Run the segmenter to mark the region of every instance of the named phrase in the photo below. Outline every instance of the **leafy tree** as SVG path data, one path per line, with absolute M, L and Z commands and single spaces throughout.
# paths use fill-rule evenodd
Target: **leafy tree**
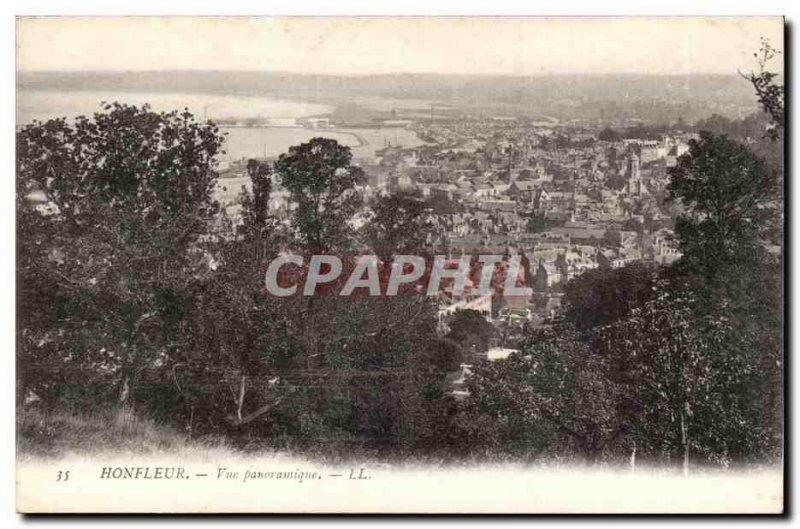
M 364 229 L 364 237 L 366 242 L 384 262 L 389 262 L 396 253 L 411 252 L 419 252 L 427 243 L 427 239 L 433 230 L 427 219 L 428 206 L 417 191 L 398 191 L 392 194 L 378 196 L 370 204 L 372 215 Z
M 442 347 L 437 343 L 435 327 L 435 306 L 421 296 L 399 296 L 377 300 L 371 298 L 330 296 L 319 298 L 314 307 L 312 319 L 303 303 L 297 300 L 290 300 L 279 309 L 287 317 L 285 336 L 272 334 L 256 351 L 257 355 L 268 354 L 264 361 L 286 355 L 285 369 L 273 372 L 279 377 L 272 393 L 256 390 L 244 407 L 242 420 L 234 423 L 238 429 L 274 441 L 278 436 L 298 448 L 325 453 L 355 453 L 360 450 L 388 453 L 436 449 L 435 435 L 447 407 L 444 386 L 446 365 Z M 289 346 L 285 354 L 275 348 Z
M 625 221 L 622 226 L 622 231 L 630 231 L 635 232 L 641 234 L 644 232 L 644 224 L 636 219 L 632 218 Z
M 657 283 L 650 299 L 631 311 L 630 317 L 598 330 L 608 355 L 613 358 L 618 378 L 626 387 L 624 394 L 633 419 L 628 427 L 640 450 L 656 456 L 662 454 L 675 455 L 687 474 L 691 457 L 723 465 L 760 457 L 770 442 L 770 433 L 762 414 L 764 398 L 759 396 L 766 380 L 758 371 L 759 362 L 752 351 L 756 335 L 745 336 L 735 330 L 735 321 L 727 316 L 727 300 L 717 300 L 723 306 L 713 311 L 701 310 L 705 303 L 694 288 L 663 280 Z
M 448 323 L 449 331 L 447 338 L 458 343 L 463 351 L 468 353 L 477 352 L 483 352 L 488 350 L 490 344 L 490 340 L 495 336 L 495 330 L 492 324 L 487 321 L 485 317 L 475 310 L 468 309 L 456 311 L 452 318 Z
M 694 127 L 696 131 L 708 131 L 716 135 L 726 135 L 736 139 L 743 140 L 750 138 L 756 139 L 763 136 L 768 124 L 768 117 L 754 113 L 739 120 L 732 120 L 718 114 L 714 113 L 710 117 L 696 121 Z
M 621 245 L 622 239 L 622 235 L 621 231 L 617 228 L 613 226 L 607 229 L 603 237 L 603 243 L 608 247 L 613 248 L 617 248 Z
M 489 453 L 522 456 L 527 458 L 548 457 L 569 457 L 575 453 L 588 463 L 597 463 L 626 434 L 628 422 L 620 407 L 619 388 L 612 378 L 609 370 L 611 366 L 604 357 L 592 352 L 587 344 L 568 325 L 541 329 L 529 334 L 520 354 L 512 354 L 508 359 L 492 362 L 485 361 L 473 366 L 473 376 L 466 382 L 470 394 L 465 402 L 461 423 L 469 438 L 479 447 L 488 445 Z
M 349 147 L 339 145 L 335 140 L 317 137 L 298 146 L 291 147 L 288 153 L 282 154 L 275 163 L 274 167 L 283 184 L 291 194 L 291 201 L 296 204 L 292 217 L 298 236 L 297 242 L 313 253 L 344 246 L 351 240 L 353 230 L 350 222 L 363 203 L 355 188 L 366 180 L 361 169 L 350 164 L 352 156 Z
M 656 275 L 656 270 L 651 266 L 644 263 L 633 263 L 621 268 L 589 270 L 569 281 L 565 286 L 565 294 L 562 302 L 565 318 L 574 323 L 579 332 L 585 332 L 597 327 L 610 324 L 627 317 L 632 309 L 640 305 L 647 297 Z
M 669 169 L 670 181 L 667 187 L 670 201 L 678 201 L 685 209 L 676 222 L 675 230 L 685 262 L 712 275 L 722 263 L 747 259 L 762 242 L 774 236 L 777 204 L 775 203 L 777 175 L 764 162 L 745 147 L 723 136 L 719 137 L 703 132 L 698 140 L 690 140 L 690 151 L 678 160 L 677 165 Z
M 535 460 L 546 455 L 564 455 L 559 452 L 563 438 L 554 424 L 544 419 L 527 392 L 526 375 L 531 371 L 528 360 L 519 355 L 511 355 L 508 359 L 492 362 L 484 360 L 474 364 L 471 375 L 466 379 L 469 395 L 460 405 L 454 425 L 460 443 L 456 445 L 467 456 L 505 460 L 509 458 L 524 460 Z
M 781 164 L 767 162 L 747 148 L 725 137 L 702 132 L 699 140 L 690 141 L 690 150 L 670 171 L 669 198 L 684 208 L 676 224 L 676 234 L 684 257 L 667 272 L 671 292 L 657 299 L 670 299 L 670 307 L 657 308 L 654 301 L 644 309 L 683 314 L 692 333 L 692 343 L 681 354 L 700 354 L 689 358 L 707 371 L 700 385 L 714 393 L 694 398 L 694 404 L 686 404 L 693 413 L 686 421 L 690 431 L 682 442 L 685 455 L 692 447 L 710 460 L 722 462 L 764 458 L 779 452 L 782 427 L 780 418 L 782 377 L 781 372 L 782 321 L 781 256 L 770 248 L 783 235 L 779 224 L 781 209 L 779 187 Z M 653 369 L 665 367 L 663 357 Z M 677 434 L 673 429 L 672 442 L 676 442 Z
M 620 141 L 621 137 L 617 132 L 610 128 L 604 128 L 598 135 L 598 139 L 602 141 L 613 142 Z
M 105 381 L 107 391 L 116 386 L 119 402 L 127 403 L 139 375 L 150 366 L 158 365 L 171 345 L 172 332 L 183 316 L 183 291 L 194 278 L 208 270 L 206 256 L 197 243 L 217 208 L 211 194 L 216 180 L 215 164 L 223 139 L 214 124 L 199 124 L 189 112 L 155 113 L 148 108 L 109 103 L 91 118 L 58 119 L 26 125 L 17 132 L 17 212 L 19 223 L 18 239 L 22 247 L 18 262 L 20 309 L 18 320 L 20 352 L 27 359 L 19 364 L 48 369 L 64 368 L 87 375 L 90 381 Z M 49 305 L 57 316 L 44 326 L 34 311 Z M 35 207 L 31 199 L 41 195 L 43 203 Z M 34 285 L 37 281 L 49 286 L 47 292 Z
M 626 128 L 624 132 L 624 138 L 632 138 L 646 140 L 658 140 L 660 137 L 669 132 L 670 129 L 667 125 L 662 124 L 658 125 L 638 125 Z M 638 150 L 636 154 L 640 154 Z
M 452 372 L 458 370 L 461 365 L 465 360 L 461 344 L 447 337 L 437 340 L 437 348 L 430 363 L 438 370 L 444 372 Z
M 242 230 L 246 238 L 252 240 L 258 240 L 262 257 L 265 250 L 265 242 L 274 229 L 275 225 L 274 219 L 269 210 L 269 202 L 272 185 L 271 177 L 272 171 L 268 163 L 250 158 L 247 164 L 247 173 L 252 183 L 252 195 L 244 189 L 242 201 L 243 223 Z
M 431 196 L 427 201 L 427 207 L 431 209 L 434 214 L 441 215 L 451 215 L 455 213 L 459 213 L 463 211 L 463 206 L 460 202 L 453 200 L 442 194 L 436 193 Z
M 547 231 L 548 225 L 543 215 L 538 215 L 534 214 L 530 217 L 529 217 L 526 223 L 526 231 L 529 233 L 541 233 Z

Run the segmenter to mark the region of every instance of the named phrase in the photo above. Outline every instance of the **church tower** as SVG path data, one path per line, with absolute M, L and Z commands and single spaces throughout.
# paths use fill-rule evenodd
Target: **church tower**
M 640 174 L 640 162 L 639 158 L 635 153 L 631 153 L 628 158 L 627 171 L 626 170 L 627 183 L 626 190 L 629 195 L 640 195 L 642 191 L 642 184 Z

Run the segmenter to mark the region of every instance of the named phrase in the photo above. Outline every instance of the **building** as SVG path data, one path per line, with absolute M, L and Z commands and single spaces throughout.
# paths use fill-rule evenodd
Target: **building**
M 628 157 L 626 173 L 625 174 L 627 181 L 625 188 L 625 192 L 630 196 L 639 196 L 643 194 L 643 185 L 641 177 L 640 164 L 640 159 L 634 152 Z
M 561 272 L 558 267 L 554 262 L 547 262 L 540 259 L 534 279 L 534 290 L 540 291 L 544 291 L 561 283 L 563 278 Z

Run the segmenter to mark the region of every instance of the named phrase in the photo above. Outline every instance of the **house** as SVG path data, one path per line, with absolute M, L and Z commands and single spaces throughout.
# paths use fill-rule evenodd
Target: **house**
M 498 347 L 493 347 L 488 350 L 486 358 L 491 361 L 502 360 L 508 358 L 512 354 L 521 352 L 517 349 Z
M 602 268 L 610 268 L 614 269 L 623 267 L 634 262 L 642 259 L 642 252 L 637 249 L 622 248 L 620 249 L 602 249 L 597 254 L 597 259 L 598 265 Z
M 653 256 L 656 263 L 661 264 L 670 264 L 680 258 L 682 254 L 678 249 L 672 237 L 672 232 L 666 229 L 662 229 L 653 234 Z
M 569 211 L 547 210 L 544 215 L 545 224 L 551 229 L 562 225 L 567 222 L 574 221 L 575 219 L 575 211 Z
M 382 165 L 365 165 L 361 167 L 367 178 L 367 184 L 373 188 L 379 188 L 386 187 L 390 179 L 392 169 L 388 166 Z
M 534 290 L 543 291 L 562 283 L 562 276 L 561 272 L 554 262 L 546 262 L 540 260 L 534 279 Z
M 594 258 L 575 251 L 569 251 L 559 254 L 554 264 L 561 273 L 562 278 L 565 282 L 578 276 L 589 270 L 595 269 L 599 267 L 598 263 Z
M 574 209 L 575 205 L 575 193 L 554 191 L 549 193 L 548 200 L 549 198 L 549 207 L 559 210 L 565 211 Z
M 486 198 L 495 196 L 495 190 L 494 186 L 488 183 L 474 183 L 472 187 L 473 187 L 472 197 L 477 199 L 482 198 Z
M 431 195 L 452 200 L 455 194 L 459 189 L 457 186 L 451 183 L 446 184 L 441 184 L 435 185 L 431 187 Z
M 565 226 L 551 228 L 550 232 L 554 234 L 568 236 L 571 244 L 577 245 L 598 246 L 604 243 L 606 235 L 606 230 L 595 226 L 581 227 L 569 227 Z
M 541 187 L 541 183 L 530 180 L 517 180 L 509 184 L 505 192 L 511 199 L 524 203 L 533 203 L 537 192 Z
M 389 173 L 387 184 L 388 188 L 393 190 L 413 188 L 414 184 L 410 176 L 404 171 L 393 171 Z
M 472 373 L 472 365 L 468 364 L 461 364 L 458 370 L 452 373 L 448 373 L 446 377 L 446 381 L 449 382 L 452 388 L 451 393 L 456 400 L 463 400 L 469 396 L 469 392 L 466 387 L 466 380 Z
M 279 218 L 286 216 L 292 208 L 292 204 L 290 203 L 291 193 L 285 189 L 280 189 L 274 190 L 270 193 L 268 204 L 269 211 Z
M 546 309 L 547 316 L 552 319 L 561 312 L 562 308 L 562 295 L 556 295 L 554 296 L 549 296 L 547 300 Z
M 493 182 L 491 184 L 494 188 L 494 196 L 507 195 L 507 192 L 510 186 L 509 184 L 505 184 L 500 182 Z

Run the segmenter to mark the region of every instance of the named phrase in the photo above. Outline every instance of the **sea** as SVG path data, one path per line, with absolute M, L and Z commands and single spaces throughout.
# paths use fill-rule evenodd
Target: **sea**
M 249 119 L 269 120 L 269 126 L 220 126 L 221 131 L 226 134 L 225 153 L 219 158 L 223 163 L 250 157 L 276 157 L 288 151 L 291 146 L 306 142 L 315 137 L 330 138 L 350 147 L 355 159 L 370 159 L 377 150 L 391 144 L 410 148 L 423 144 L 413 131 L 404 128 L 346 129 L 311 129 L 297 126 L 294 120 L 333 112 L 334 106 L 266 96 L 235 96 L 189 93 L 144 93 L 122 92 L 34 90 L 22 89 L 17 92 L 16 117 L 18 127 L 36 120 L 44 120 L 61 117 L 72 119 L 80 115 L 88 116 L 102 110 L 103 102 L 116 102 L 139 105 L 148 104 L 156 111 L 189 110 L 199 119 L 245 121 Z

